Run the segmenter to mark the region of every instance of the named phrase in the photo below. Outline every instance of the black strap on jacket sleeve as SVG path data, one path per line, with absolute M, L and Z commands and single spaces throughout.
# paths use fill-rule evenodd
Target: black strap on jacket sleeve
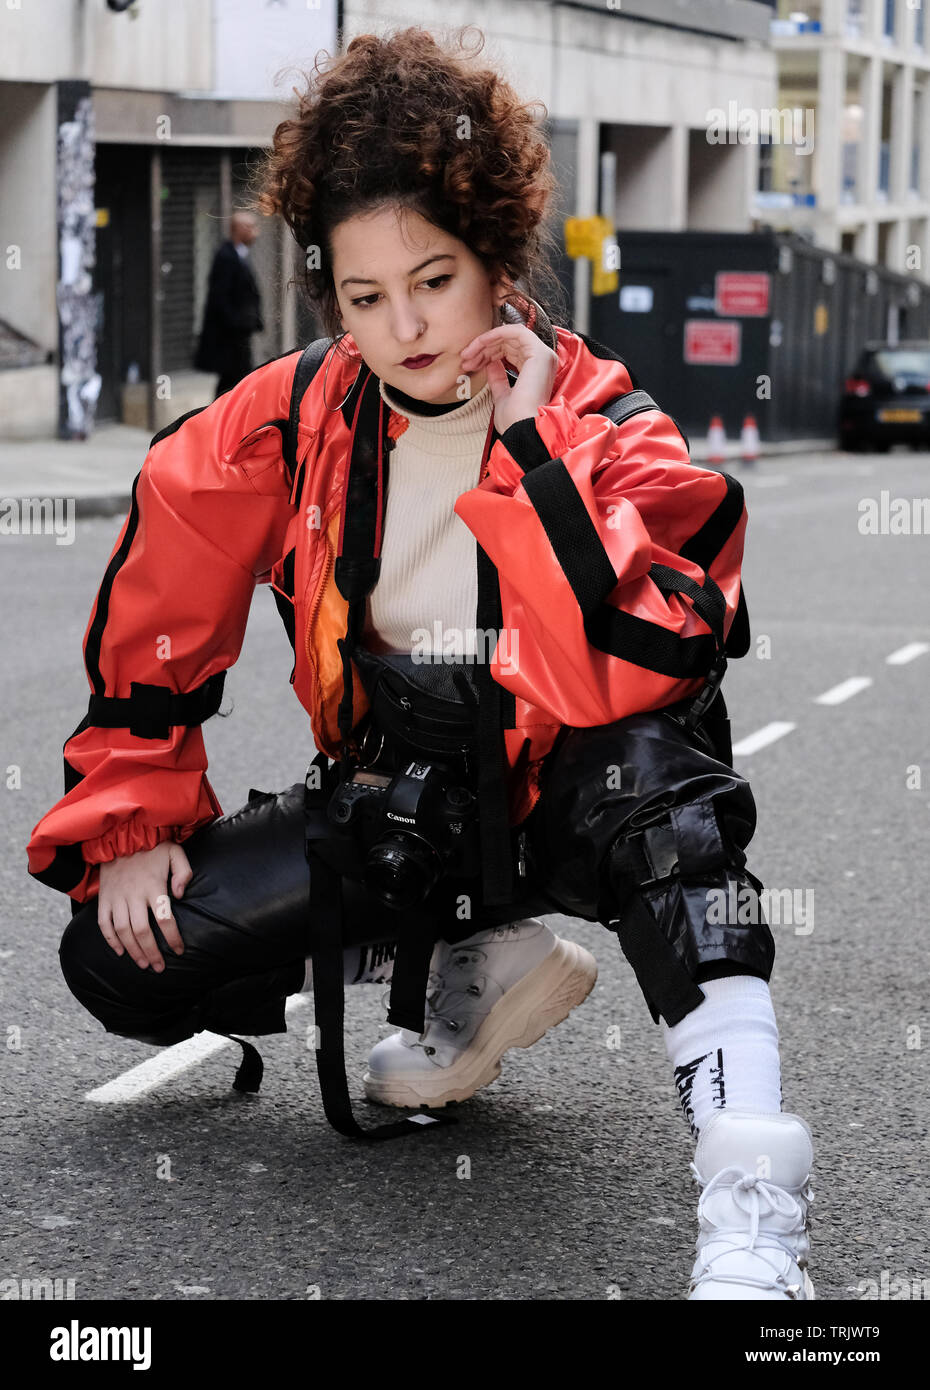
M 112 697 L 96 694 L 90 695 L 87 718 L 88 725 L 106 728 L 127 727 L 132 735 L 143 738 L 166 739 L 170 737 L 170 728 L 177 725 L 196 726 L 216 713 L 221 702 L 226 675 L 225 670 L 213 675 L 193 691 L 179 693 L 166 686 L 131 681 L 129 697 Z
M 683 638 L 661 626 L 615 608 L 605 601 L 619 581 L 597 530 L 563 461 L 555 458 L 523 477 L 523 486 L 538 515 L 583 616 L 586 635 L 594 648 L 650 669 L 683 679 L 707 674 L 723 646 L 725 603 L 719 587 L 707 574 L 703 585 L 669 566 L 651 565 L 649 575 L 663 593 L 681 592 L 691 599 L 697 613 L 715 635 Z
M 726 613 L 726 603 L 722 592 L 716 582 L 707 573 L 702 586 L 689 576 L 669 566 L 652 563 L 648 575 L 664 594 L 681 593 L 692 599 L 694 609 L 711 630 L 720 649 L 724 646 L 723 629 Z
M 516 422 L 505 429 L 500 436 L 501 441 L 511 456 L 525 472 L 548 461 L 551 456 L 547 447 L 539 434 L 535 418 L 527 417 Z
M 505 447 L 524 472 L 528 472 L 550 461 L 551 455 L 539 432 L 535 418 L 528 417 L 516 422 L 503 431 L 500 438 Z M 596 413 L 602 415 L 618 425 L 636 413 L 659 408 L 647 392 L 637 389 L 617 396 L 600 407 Z
M 726 495 L 699 530 L 680 549 L 680 558 L 694 561 L 708 574 L 714 560 L 735 529 L 743 510 L 744 493 L 739 481 L 722 470 L 717 470 L 726 484 Z M 598 411 L 618 425 L 631 416 L 646 410 L 660 408 L 647 392 L 638 388 L 611 400 Z M 736 611 L 726 641 L 725 650 L 728 657 L 743 657 L 751 644 L 748 608 L 741 581 Z M 690 455 L 690 445 L 687 436 L 673 416 L 667 415 L 680 434 Z

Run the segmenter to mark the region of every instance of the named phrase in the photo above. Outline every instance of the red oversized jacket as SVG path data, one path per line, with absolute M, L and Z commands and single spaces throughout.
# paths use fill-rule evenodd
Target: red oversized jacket
M 259 367 L 217 400 L 155 437 L 133 486 L 131 507 L 109 560 L 84 636 L 84 658 L 92 693 L 129 698 L 133 682 L 189 693 L 238 659 L 255 585 L 270 582 L 294 622 L 295 662 L 291 683 L 310 720 L 314 741 L 330 758 L 339 755 L 337 710 L 343 686 L 337 639 L 345 634 L 347 606 L 333 579 L 351 431 L 343 413 L 323 406 L 323 371 L 318 371 L 301 405 L 295 480 L 284 463 L 282 440 L 298 352 Z M 519 660 L 491 661 L 492 676 L 515 697 L 515 727 L 504 730 L 511 824 L 522 822 L 537 800 L 540 767 L 562 725 L 595 726 L 679 700 L 700 690 L 704 677 L 681 678 L 626 661 L 589 641 L 579 604 L 521 479 L 541 455 L 561 460 L 610 558 L 617 582 L 603 600 L 667 640 L 707 635 L 710 629 L 682 594 L 664 595 L 649 576 L 651 564 L 670 565 L 703 584 L 706 571 L 680 554 L 687 541 L 718 534 L 721 514 L 727 512 L 726 538 L 706 569 L 726 599 L 726 635 L 737 610 L 746 516 L 740 485 L 724 474 L 692 465 L 678 426 L 659 409 L 645 409 L 617 426 L 597 409 L 635 385 L 625 364 L 588 338 L 556 327 L 558 367 L 549 403 L 538 410 L 528 459 L 526 430 L 514 425 L 495 442 L 479 485 L 461 495 L 454 508 L 498 569 L 503 627 L 519 633 Z M 28 845 L 28 872 L 82 904 L 99 890 L 98 863 L 173 839 L 180 842 L 224 812 L 210 784 L 201 725 L 172 724 L 166 737 L 142 737 L 126 727 L 97 727 L 87 715 L 64 745 L 67 793 L 37 822 Z M 356 362 L 334 356 L 325 390 L 328 403 L 342 402 L 357 372 L 357 346 L 348 334 L 343 343 Z M 366 697 L 355 679 L 354 723 L 366 712 Z M 404 429 L 403 418 L 391 412 L 389 434 Z

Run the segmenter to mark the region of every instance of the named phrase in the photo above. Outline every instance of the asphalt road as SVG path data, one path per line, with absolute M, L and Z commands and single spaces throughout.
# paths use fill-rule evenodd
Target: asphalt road
M 189 1300 L 264 1299 L 680 1300 L 693 1259 L 695 1189 L 688 1167 L 692 1152 L 661 1041 L 615 939 L 595 923 L 550 919 L 598 956 L 600 980 L 586 1004 L 532 1049 L 508 1054 L 501 1079 L 457 1110 L 459 1124 L 417 1139 L 366 1147 L 339 1138 L 323 1118 L 303 1009 L 289 1034 L 260 1041 L 267 1074 L 259 1096 L 241 1098 L 230 1085 L 239 1051 L 231 1045 L 128 1104 L 93 1104 L 84 1094 L 155 1054 L 154 1048 L 109 1036 L 71 997 L 57 969 L 57 943 L 69 916 L 67 900 L 27 877 L 24 847 L 34 823 L 61 796 L 61 745 L 87 709 L 81 638 L 120 520 L 79 522 L 74 544 L 57 546 L 52 536 L 2 537 L 0 556 L 4 586 L 2 899 L 0 903 L 0 1188 L 0 1279 L 72 1278 L 76 1298 Z M 725 683 L 735 743 L 776 720 L 795 723 L 793 731 L 735 762 L 750 779 L 760 814 L 748 864 L 769 888 L 801 894 L 807 920 L 773 927 L 779 948 L 772 988 L 781 1031 L 785 1107 L 808 1118 L 816 1140 L 814 1280 L 819 1298 L 857 1300 L 872 1279 L 930 1280 L 927 1176 L 930 896 L 930 652 L 893 666 L 885 658 L 911 642 L 930 642 L 930 544 L 926 535 L 863 535 L 858 526 L 862 498 L 930 496 L 930 454 L 828 455 L 767 460 L 742 477 L 751 509 L 744 571 L 755 649 L 731 667 Z M 235 712 L 206 726 L 212 780 L 225 811 L 244 803 L 249 787 L 283 787 L 300 778 L 312 753 L 307 722 L 288 685 L 291 653 L 269 592 L 258 590 L 241 658 L 228 677 L 223 709 Z M 368 1048 L 386 1031 L 380 986 L 349 991 L 347 1053 L 355 1097 Z M 817 704 L 814 698 L 856 675 L 873 682 L 841 704 Z M 386 1117 L 359 1099 L 362 1122 Z M 9 786 L 11 764 L 21 768 L 22 787 Z

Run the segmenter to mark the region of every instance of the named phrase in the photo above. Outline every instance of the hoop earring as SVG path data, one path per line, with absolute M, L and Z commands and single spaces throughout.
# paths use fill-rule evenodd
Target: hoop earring
M 529 312 L 532 319 L 531 330 L 553 350 L 557 350 L 557 336 L 551 320 L 541 304 L 524 292 L 516 291 L 519 299 Z M 501 316 L 504 323 L 524 322 L 524 314 L 508 299 L 501 305 Z
M 345 329 L 334 341 L 333 351 L 330 355 L 324 372 L 323 387 L 323 403 L 328 411 L 333 412 L 341 410 L 354 389 L 360 374 L 362 363 L 360 356 L 359 367 L 354 380 L 342 402 L 337 407 L 329 407 L 326 398 L 326 388 L 329 369 L 332 361 L 336 354 L 339 344 L 346 335 Z

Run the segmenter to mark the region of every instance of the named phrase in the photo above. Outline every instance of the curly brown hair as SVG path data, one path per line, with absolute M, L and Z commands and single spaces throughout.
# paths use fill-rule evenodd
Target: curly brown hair
M 441 46 L 426 29 L 412 27 L 383 36 L 365 34 L 353 38 L 342 56 L 317 58 L 294 118 L 282 121 L 274 132 L 273 146 L 259 170 L 258 207 L 267 214 L 280 213 L 307 256 L 302 283 L 329 337 L 341 331 L 332 270 L 332 231 L 341 221 L 391 203 L 421 213 L 429 222 L 464 242 L 494 278 L 503 275 L 519 290 L 561 317 L 564 311 L 561 289 L 549 263 L 560 247 L 544 220 L 556 183 L 546 136 L 532 107 L 543 107 L 541 102 L 522 103 L 514 89 L 493 70 L 473 64 L 485 41 L 482 32 L 469 24 L 454 31 L 455 49 Z M 478 45 L 469 50 L 465 39 L 474 30 Z

